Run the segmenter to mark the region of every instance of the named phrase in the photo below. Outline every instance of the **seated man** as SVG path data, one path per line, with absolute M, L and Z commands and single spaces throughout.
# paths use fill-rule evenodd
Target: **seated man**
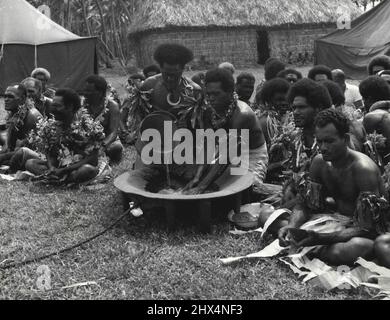
M 56 119 L 51 118 L 41 120 L 38 126 L 38 130 L 30 135 L 29 141 L 34 151 L 24 148 L 19 152 L 21 158 L 26 156 L 30 159 L 26 161 L 25 166 L 27 170 L 38 176 L 45 175 L 47 179 L 62 183 L 80 183 L 88 181 L 96 177 L 99 172 L 99 154 L 104 138 L 104 130 L 100 123 L 93 121 L 87 110 L 83 109 L 80 110 L 81 105 L 80 98 L 76 92 L 71 89 L 58 89 L 55 94 L 51 108 L 51 113 Z
M 324 65 L 317 65 L 310 69 L 308 74 L 308 78 L 314 81 L 319 82 L 327 80 L 333 80 L 332 75 L 331 69 Z
M 55 91 L 54 89 L 47 86 L 47 85 L 50 80 L 51 76 L 49 71 L 43 68 L 37 68 L 32 71 L 31 76 L 31 77 L 41 81 L 42 85 L 42 95 L 50 99 L 54 98 Z
M 234 79 L 230 72 L 221 68 L 207 71 L 205 80 L 206 88 L 206 99 L 210 108 L 207 109 L 207 123 L 206 127 L 216 131 L 220 129 L 224 129 L 228 132 L 232 129 L 237 129 L 239 137 L 242 129 L 249 129 L 249 171 L 253 172 L 255 177 L 254 186 L 262 186 L 267 171 L 268 159 L 267 147 L 261 127 L 255 114 L 247 104 L 239 100 L 234 91 Z M 195 177 L 194 181 L 188 185 L 190 195 L 201 193 L 221 174 L 221 168 L 224 165 L 217 162 L 210 166 L 212 167 L 203 179 L 200 179 L 202 171 L 198 172 L 199 175 Z
M 9 115 L 7 123 L 7 137 L 6 144 L 0 152 L 0 165 L 6 165 L 10 166 L 9 172 L 13 173 L 20 169 L 19 165 L 15 156 L 16 151 L 21 147 L 25 146 L 27 142 L 27 137 L 31 131 L 36 128 L 37 121 L 42 117 L 38 110 L 33 105 L 29 105 L 26 88 L 22 85 L 14 85 L 8 87 L 5 92 L 5 110 L 9 112 Z
M 359 257 L 366 259 L 376 258 L 383 266 L 390 267 L 390 236 L 385 234 L 388 230 L 386 223 L 389 213 L 389 205 L 384 197 L 385 192 L 379 169 L 373 161 L 363 154 L 349 149 L 347 145 L 348 123 L 346 117 L 336 110 L 329 109 L 323 111 L 317 116 L 315 124 L 315 133 L 321 154 L 315 157 L 311 166 L 309 178 L 301 190 L 299 201 L 295 207 L 289 221 L 279 219 L 273 226 L 275 231 L 279 229 L 278 233 L 280 244 L 285 247 L 291 243 L 298 247 L 322 246 L 313 252 L 318 258 L 332 265 L 353 265 Z M 320 221 L 314 214 L 323 212 L 334 218 L 333 227 L 326 233 L 317 232 Z M 331 203 L 325 200 L 329 197 L 334 198 L 333 208 L 338 214 L 332 214 Z M 311 221 L 311 227 L 304 225 L 306 221 Z M 296 230 L 301 227 L 306 230 Z M 265 222 L 266 217 L 260 219 Z
M 118 104 L 112 100 L 111 100 L 106 97 L 107 89 L 107 83 L 105 79 L 96 75 L 91 75 L 86 79 L 84 92 L 85 98 L 85 107 L 88 111 L 94 120 L 98 122 L 103 126 L 106 139 L 103 142 L 103 146 L 107 155 L 112 162 L 119 162 L 121 159 L 123 150 L 123 146 L 118 136 L 118 132 L 120 125 L 120 112 Z
M 248 72 L 244 72 L 238 75 L 236 82 L 236 90 L 239 100 L 240 100 L 251 106 L 252 104 L 250 101 L 251 98 L 255 88 L 255 78 L 253 74 Z
M 280 78 L 287 80 L 291 85 L 300 80 L 303 78 L 302 73 L 294 69 L 285 69 L 277 74 L 277 77 Z
M 386 55 L 381 55 L 383 56 L 378 56 L 372 59 L 369 64 L 368 67 L 368 75 L 371 76 L 378 74 L 380 71 L 385 70 L 390 70 L 390 57 Z
M 154 58 L 158 63 L 161 69 L 161 74 L 148 78 L 142 85 L 140 89 L 130 102 L 127 123 L 127 127 L 134 139 L 137 139 L 140 124 L 145 117 L 155 111 L 166 111 L 172 114 L 178 119 L 180 127 L 189 128 L 202 127 L 201 120 L 197 113 L 201 110 L 200 105 L 202 101 L 202 91 L 201 87 L 191 80 L 183 76 L 185 65 L 192 61 L 193 57 L 193 53 L 187 48 L 181 45 L 175 44 L 162 44 L 156 50 L 154 54 Z M 195 112 L 196 116 L 192 116 Z
M 336 69 L 332 71 L 332 73 L 333 81 L 337 83 L 340 87 L 345 97 L 345 105 L 355 107 L 356 109 L 360 109 L 363 107 L 363 103 L 362 98 L 360 94 L 359 89 L 357 86 L 347 83 L 345 73 L 340 69 Z
M 44 96 L 43 97 L 42 90 L 42 85 L 41 81 L 31 77 L 25 79 L 20 83 L 25 86 L 27 91 L 27 97 L 31 100 L 35 107 L 44 117 L 48 114 L 46 113 L 50 106 L 52 100 L 51 99 Z

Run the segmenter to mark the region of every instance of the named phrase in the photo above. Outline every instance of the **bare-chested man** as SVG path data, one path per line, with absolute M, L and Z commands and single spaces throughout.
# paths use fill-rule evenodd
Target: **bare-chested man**
M 149 92 L 148 96 L 149 100 L 149 109 L 147 113 L 155 111 L 167 111 L 180 119 L 179 113 L 189 107 L 193 107 L 202 96 L 202 89 L 193 81 L 183 76 L 185 65 L 192 61 L 193 57 L 193 53 L 187 48 L 177 44 L 163 44 L 158 47 L 154 54 L 154 58 L 158 63 L 162 73 L 149 78 L 145 81 L 140 89 L 141 93 Z
M 140 125 L 147 115 L 157 111 L 164 111 L 168 112 L 178 120 L 178 126 L 182 128 L 188 128 L 193 129 L 203 127 L 199 117 L 196 116 L 197 112 L 201 110 L 199 107 L 202 101 L 202 88 L 197 84 L 191 80 L 183 76 L 185 67 L 193 58 L 193 54 L 191 50 L 179 44 L 162 44 L 156 50 L 154 54 L 154 58 L 160 67 L 161 73 L 146 79 L 139 90 L 126 103 L 128 106 L 128 113 L 125 126 L 129 132 L 130 136 L 128 140 L 136 140 L 140 138 L 139 131 Z
M 225 129 L 228 133 L 230 129 L 237 129 L 240 136 L 241 129 L 249 129 L 249 170 L 254 173 L 255 179 L 254 185 L 259 187 L 263 182 L 267 171 L 268 161 L 268 154 L 265 139 L 256 115 L 252 109 L 244 102 L 239 100 L 234 91 L 234 79 L 232 75 L 229 71 L 220 68 L 214 70 L 208 71 L 205 78 L 206 92 L 206 99 L 210 106 L 210 122 L 208 126 L 214 130 Z M 214 164 L 204 179 L 198 181 L 193 185 L 194 189 L 187 191 L 191 194 L 202 193 L 209 185 L 213 181 L 218 177 L 220 166 L 219 164 Z
M 10 172 L 12 173 L 20 169 L 15 157 L 14 157 L 17 149 L 26 145 L 26 139 L 31 130 L 35 128 L 38 121 L 42 116 L 34 106 L 28 104 L 26 88 L 22 85 L 14 85 L 8 87 L 5 92 L 5 110 L 9 112 L 7 136 L 6 144 L 0 153 L 0 165 L 10 165 Z
M 86 79 L 84 91 L 85 99 L 85 106 L 94 120 L 100 122 L 104 128 L 106 137 L 103 143 L 107 156 L 114 162 L 119 162 L 121 159 L 123 151 L 123 146 L 118 136 L 118 132 L 120 125 L 120 110 L 118 105 L 115 101 L 111 100 L 106 97 L 108 84 L 104 78 L 96 75 L 91 75 Z
M 33 102 L 35 107 L 43 116 L 47 116 L 47 111 L 50 107 L 50 105 L 52 101 L 51 99 L 44 96 L 43 97 L 42 90 L 42 85 L 41 81 L 31 77 L 24 79 L 21 84 L 22 84 L 26 87 L 27 91 L 27 97 Z
M 370 259 L 376 258 L 380 264 L 390 268 L 390 235 L 386 234 L 387 230 L 386 220 L 389 214 L 389 207 L 385 196 L 385 192 L 379 169 L 371 159 L 363 154 L 349 149 L 347 145 L 349 128 L 347 118 L 337 110 L 330 109 L 320 112 L 315 122 L 315 134 L 321 154 L 315 157 L 311 165 L 309 178 L 298 203 L 295 207 L 289 221 L 278 221 L 280 229 L 278 233 L 280 243 L 284 246 L 292 243 L 298 247 L 323 246 L 315 254 L 321 259 L 333 265 L 353 265 L 359 257 Z M 314 222 L 316 213 L 327 213 L 340 223 L 334 227 L 333 232 L 323 233 L 308 229 L 296 231 L 306 222 L 310 220 Z M 344 218 L 339 218 L 331 212 L 336 212 Z M 328 201 L 328 198 L 332 198 L 335 202 Z

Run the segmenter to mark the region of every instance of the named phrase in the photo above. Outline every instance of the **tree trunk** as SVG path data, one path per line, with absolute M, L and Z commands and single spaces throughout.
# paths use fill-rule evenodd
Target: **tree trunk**
M 88 19 L 88 15 L 87 11 L 86 2 L 82 0 L 80 2 L 82 9 L 84 23 L 85 23 L 88 34 L 88 36 L 92 36 L 91 30 Z
M 95 3 L 98 9 L 99 15 L 101 19 L 102 33 L 102 38 L 103 36 L 102 42 L 104 43 L 105 47 L 108 47 L 107 39 L 108 39 L 107 35 L 107 31 L 106 24 L 104 18 L 103 10 L 101 5 L 100 0 L 94 0 Z M 106 61 L 105 61 L 107 68 L 112 68 L 112 66 L 108 58 L 108 52 L 107 49 L 104 56 L 106 57 Z

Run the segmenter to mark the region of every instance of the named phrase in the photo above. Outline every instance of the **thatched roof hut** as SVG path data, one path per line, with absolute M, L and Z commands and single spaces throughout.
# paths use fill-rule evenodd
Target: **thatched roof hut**
M 190 37 L 198 43 L 201 39 L 206 40 L 205 32 L 218 30 L 230 33 L 229 38 L 234 42 L 238 39 L 230 32 L 234 30 L 250 30 L 254 31 L 255 43 L 259 39 L 256 30 L 273 30 L 286 31 L 310 29 L 312 34 L 316 37 L 335 30 L 337 20 L 343 12 L 349 12 L 354 19 L 361 13 L 357 6 L 352 1 L 346 0 L 250 0 L 145 0 L 139 2 L 132 23 L 129 28 L 130 38 L 142 47 L 142 39 L 155 42 L 159 40 L 188 42 Z M 196 37 L 188 32 L 194 32 L 203 33 L 203 36 Z M 140 54 L 150 56 L 150 52 L 140 52 Z M 149 37 L 154 34 L 160 35 L 155 39 Z M 272 50 L 272 43 L 269 43 L 270 51 L 275 54 Z M 313 28 L 322 31 L 313 33 Z M 169 37 L 162 36 L 170 33 Z M 220 37 L 224 38 L 222 32 Z

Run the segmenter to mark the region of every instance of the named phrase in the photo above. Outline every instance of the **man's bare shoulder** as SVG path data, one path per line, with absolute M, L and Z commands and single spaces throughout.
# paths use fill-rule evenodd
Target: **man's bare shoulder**
M 162 78 L 161 74 L 160 74 L 153 76 L 145 80 L 142 85 L 140 89 L 142 91 L 148 91 L 154 88 L 160 81 L 161 83 Z
M 377 129 L 376 127 L 384 120 L 390 120 L 390 113 L 384 110 L 376 110 L 367 114 L 366 115 L 363 120 L 363 124 L 365 128 L 368 132 L 371 132 Z
M 30 107 L 28 114 L 28 118 L 33 119 L 37 119 L 37 120 L 41 118 L 42 118 L 42 114 L 39 112 L 37 108 L 33 107 L 31 109 Z
M 257 118 L 256 114 L 255 113 L 250 106 L 246 103 L 240 100 L 239 99 L 237 103 L 240 113 L 244 116 L 245 116 L 253 118 L 253 117 Z
M 375 162 L 369 157 L 366 155 L 360 152 L 350 150 L 354 158 L 354 161 L 352 167 L 354 171 L 355 174 L 369 173 L 370 172 L 374 173 L 378 173 L 379 169 Z
M 257 123 L 258 124 L 260 124 L 257 117 L 255 113 L 250 107 L 249 105 L 244 102 L 239 100 L 237 104 L 238 107 L 234 117 L 239 123 L 244 125 L 247 126 L 252 126 Z

